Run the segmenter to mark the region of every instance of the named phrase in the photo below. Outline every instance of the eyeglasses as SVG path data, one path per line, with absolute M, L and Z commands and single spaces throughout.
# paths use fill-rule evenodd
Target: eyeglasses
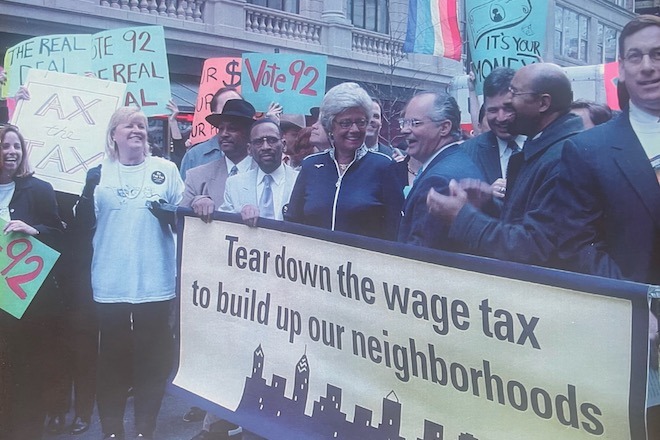
M 406 126 L 410 126 L 411 128 L 415 128 L 419 126 L 424 124 L 424 121 L 416 119 L 412 119 L 400 118 L 398 119 L 399 127 L 402 130 L 406 128 Z
M 518 91 L 514 88 L 510 86 L 508 89 L 508 90 L 513 96 L 528 95 L 538 95 L 541 93 L 535 92 L 522 92 Z
M 265 141 L 270 147 L 277 145 L 277 143 L 281 141 L 281 138 L 279 138 L 272 136 L 263 136 L 265 137 L 257 138 L 250 140 L 250 144 L 257 147 L 262 146 Z
M 631 50 L 622 58 L 626 61 L 633 65 L 640 65 L 645 55 L 649 55 L 651 62 L 656 63 L 660 62 L 660 48 L 656 48 L 647 52 L 643 52 L 636 50 Z
M 355 124 L 359 130 L 360 129 L 365 128 L 367 125 L 367 120 L 365 119 L 349 120 L 351 119 L 343 119 L 333 121 L 343 129 L 347 129 L 351 127 Z

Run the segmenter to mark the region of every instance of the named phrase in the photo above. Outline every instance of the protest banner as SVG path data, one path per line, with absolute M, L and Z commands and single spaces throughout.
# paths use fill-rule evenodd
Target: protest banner
M 35 175 L 52 184 L 55 190 L 73 194 L 80 194 L 85 182 L 87 170 L 101 163 L 104 154 L 107 126 L 113 113 L 122 103 L 126 86 L 115 82 L 54 72 L 30 69 L 25 84 L 31 96 L 31 100 L 19 100 L 11 122 L 18 126 L 25 138 L 30 162 L 35 171 Z
M 546 44 L 546 25 L 548 13 L 548 0 L 512 0 L 504 2 L 493 0 L 466 0 L 467 29 L 465 39 L 469 42 L 468 46 L 471 54 L 471 70 L 475 73 L 477 94 L 481 94 L 484 80 L 492 70 L 498 67 L 509 67 L 516 70 L 523 66 L 537 62 L 544 52 Z
M 216 58 L 206 59 L 204 63 L 191 130 L 190 137 L 192 144 L 196 144 L 211 138 L 217 134 L 217 129 L 204 119 L 212 112 L 211 103 L 212 99 L 216 92 L 222 88 L 229 87 L 235 87 L 240 94 L 241 87 L 241 58 L 236 58 L 225 57 L 223 58 Z
M 124 105 L 138 105 L 147 116 L 169 114 L 167 104 L 171 96 L 169 73 L 163 26 L 145 26 L 110 30 L 97 33 L 92 36 L 92 68 L 98 78 L 123 83 L 127 85 Z
M 23 41 L 8 49 L 5 54 L 4 65 L 7 75 L 7 84 L 2 90 L 2 97 L 14 96 L 21 85 L 25 83 L 28 70 L 32 68 L 56 72 L 82 75 L 91 71 L 91 34 L 67 34 L 65 35 L 50 35 L 31 38 Z
M 0 233 L 0 309 L 4 310 L 19 320 L 23 315 L 32 301 L 57 260 L 60 254 L 37 239 L 23 233 L 11 233 L 7 235 Z M 0 218 L 0 230 L 4 228 L 7 222 Z
M 617 87 L 619 72 L 618 73 L 619 66 L 618 62 L 604 63 L 603 72 L 604 87 L 606 93 L 607 105 L 613 110 L 621 110 L 621 109 L 618 97 Z
M 253 104 L 257 111 L 266 111 L 271 102 L 276 102 L 282 105 L 285 114 L 309 114 L 310 108 L 319 106 L 325 93 L 325 89 L 327 66 L 327 57 L 318 55 L 265 54 L 261 53 L 243 54 L 242 76 L 241 74 L 242 93 L 245 99 Z
M 643 438 L 648 321 L 647 286 L 409 246 L 267 220 L 258 228 L 245 227 L 236 216 L 216 213 L 216 221 L 208 224 L 194 217 L 179 217 L 180 359 L 173 389 L 220 416 L 268 438 L 343 439 L 550 440 Z

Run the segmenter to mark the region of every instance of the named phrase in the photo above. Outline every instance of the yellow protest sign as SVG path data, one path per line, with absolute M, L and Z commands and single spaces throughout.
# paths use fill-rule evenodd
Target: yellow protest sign
M 281 438 L 507 439 L 630 439 L 643 428 L 646 328 L 648 315 L 644 286 L 618 282 L 605 288 L 602 279 L 465 256 L 460 256 L 341 234 L 318 233 L 285 223 L 278 231 L 223 221 L 208 223 L 186 216 L 180 243 L 181 339 L 180 364 L 174 385 L 219 406 L 218 414 L 263 435 Z M 509 277 L 518 270 L 523 280 Z
M 104 152 L 107 126 L 111 116 L 118 107 L 122 105 L 126 85 L 92 78 L 34 69 L 29 69 L 25 85 L 30 93 L 31 100 L 19 100 L 12 122 L 19 127 L 26 140 L 30 163 L 35 170 L 36 175 L 52 184 L 55 190 L 75 194 L 80 194 L 84 185 L 87 170 L 99 164 L 103 158 Z

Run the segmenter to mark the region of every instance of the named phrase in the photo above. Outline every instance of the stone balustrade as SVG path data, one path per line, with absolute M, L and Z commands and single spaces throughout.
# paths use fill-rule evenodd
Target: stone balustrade
M 103 6 L 162 16 L 184 20 L 199 22 L 203 22 L 203 18 L 204 4 L 206 0 L 100 0 L 100 5 Z
M 296 40 L 314 44 L 320 44 L 321 40 L 322 24 L 318 23 L 301 16 L 284 12 L 274 9 L 253 7 L 252 5 L 246 5 L 245 10 L 246 16 L 245 27 L 246 31 L 275 36 L 283 38 Z
M 403 42 L 393 38 L 388 35 L 355 29 L 352 32 L 352 50 L 355 51 L 375 55 L 383 55 L 399 59 L 404 57 L 406 55 L 403 51 Z

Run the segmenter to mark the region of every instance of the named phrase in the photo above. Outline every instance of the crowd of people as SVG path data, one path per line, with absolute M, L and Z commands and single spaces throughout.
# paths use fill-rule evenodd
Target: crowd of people
M 32 176 L 24 139 L 19 128 L 7 124 L 0 131 L 0 217 L 7 221 L 4 233 L 15 231 L 34 236 L 62 252 L 62 259 L 21 321 L 0 313 L 0 382 L 0 427 L 6 439 L 40 439 L 43 431 L 80 433 L 88 430 L 95 401 L 105 438 L 125 439 L 124 413 L 129 392 L 135 397 L 134 421 L 137 438 L 152 439 L 174 355 L 171 320 L 175 288 L 174 212 L 168 206 L 186 207 L 208 222 L 216 211 L 236 213 L 249 225 L 257 228 L 261 217 L 408 244 L 657 285 L 660 276 L 660 17 L 639 16 L 626 25 L 619 38 L 621 112 L 615 115 L 606 105 L 574 100 L 570 81 L 559 66 L 541 61 L 518 69 L 497 68 L 486 78 L 477 136 L 467 140 L 460 126 L 460 109 L 455 99 L 442 91 L 425 91 L 409 99 L 398 120 L 404 150 L 384 144 L 380 135 L 382 105 L 356 83 L 346 82 L 331 88 L 322 99 L 317 122 L 307 127 L 303 115 L 285 115 L 277 105 L 262 115 L 233 88 L 223 88 L 214 95 L 207 121 L 217 129 L 217 136 L 188 149 L 178 166 L 149 153 L 146 116 L 137 108 L 121 107 L 113 114 L 107 129 L 104 163 L 90 170 L 80 198 L 54 192 L 51 185 Z M 658 302 L 653 300 L 649 318 L 651 352 L 648 384 L 648 439 L 660 438 L 660 381 L 658 377 Z M 205 419 L 196 440 L 239 438 L 242 428 L 194 407 L 183 418 L 188 421 Z M 70 426 L 65 421 L 73 391 L 76 418 Z

